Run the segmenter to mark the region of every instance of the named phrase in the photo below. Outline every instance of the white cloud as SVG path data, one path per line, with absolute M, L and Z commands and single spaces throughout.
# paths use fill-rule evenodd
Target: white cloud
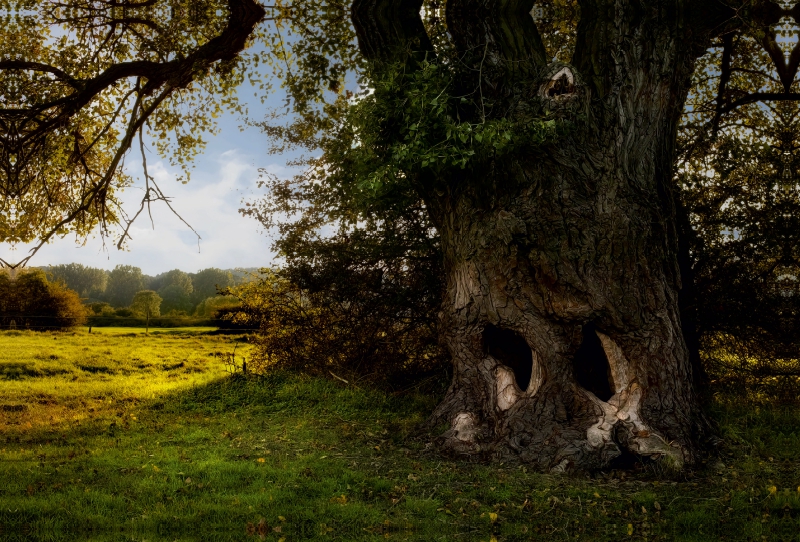
M 31 266 L 76 262 L 109 269 L 118 264 L 136 265 L 149 275 L 176 268 L 191 272 L 208 267 L 255 267 L 271 265 L 274 256 L 270 250 L 270 240 L 258 230 L 260 225 L 252 219 L 241 216 L 238 212 L 243 198 L 250 196 L 258 180 L 259 172 L 251 157 L 236 149 L 231 149 L 213 156 L 207 156 L 201 159 L 192 174 L 192 181 L 184 185 L 175 181 L 178 172 L 161 161 L 148 164 L 148 170 L 163 192 L 170 198 L 172 206 L 201 236 L 198 249 L 198 239 L 192 231 L 161 202 L 151 205 L 154 230 L 145 211 L 131 229 L 127 252 L 117 250 L 112 239 L 107 239 L 105 248 L 99 236 L 87 241 L 86 246 L 77 247 L 73 238 L 59 239 L 42 248 L 32 261 Z M 126 210 L 136 212 L 143 190 L 140 185 L 127 190 L 123 196 Z M 271 172 L 281 173 L 285 168 L 275 164 L 267 166 Z M 18 260 L 25 251 L 21 246 L 16 252 Z

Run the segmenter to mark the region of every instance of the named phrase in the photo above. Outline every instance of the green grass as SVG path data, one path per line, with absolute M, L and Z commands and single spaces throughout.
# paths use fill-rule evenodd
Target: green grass
M 800 540 L 800 416 L 795 409 L 734 406 L 720 401 L 714 410 L 726 441 L 722 455 L 697 469 L 675 476 L 661 473 L 653 466 L 603 473 L 592 478 L 539 475 L 517 465 L 480 465 L 441 458 L 407 436 L 435 405 L 437 397 L 395 395 L 299 375 L 277 373 L 261 378 L 229 377 L 214 352 L 247 354 L 246 345 L 235 338 L 186 331 L 145 336 L 108 328 L 99 333 L 56 334 L 0 333 L 0 540 L 259 540 L 357 540 L 495 540 Z

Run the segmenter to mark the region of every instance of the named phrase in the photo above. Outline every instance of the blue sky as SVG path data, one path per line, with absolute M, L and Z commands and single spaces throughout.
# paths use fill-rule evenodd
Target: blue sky
M 173 198 L 172 205 L 201 236 L 199 246 L 195 234 L 162 204 L 153 206 L 154 230 L 146 216 L 141 215 L 130 232 L 132 238 L 126 251 L 117 250 L 114 239 L 107 239 L 105 248 L 99 235 L 89 239 L 83 246 L 76 243 L 74 236 L 56 240 L 43 247 L 31 261 L 29 265 L 38 266 L 76 262 L 90 266 L 111 269 L 118 264 L 133 265 L 152 275 L 175 268 L 190 272 L 209 267 L 233 268 L 238 267 L 261 267 L 273 265 L 274 255 L 270 249 L 271 242 L 256 220 L 243 217 L 238 213 L 244 199 L 254 199 L 262 193 L 256 188 L 260 168 L 265 168 L 272 173 L 288 175 L 290 170 L 285 169 L 286 157 L 267 154 L 268 140 L 256 127 L 240 131 L 241 120 L 235 113 L 219 117 L 219 134 L 205 137 L 208 142 L 205 153 L 196 159 L 190 182 L 184 185 L 177 181 L 180 171 L 154 154 L 148 155 L 148 170 L 165 193 Z M 253 94 L 253 88 L 240 89 L 240 100 L 249 104 L 251 117 L 257 118 L 269 107 L 280 104 L 281 92 L 274 96 L 264 106 Z M 142 195 L 141 188 L 131 187 L 123 195 L 126 211 L 135 211 Z M 129 152 L 126 169 L 136 178 L 139 186 L 140 159 L 138 150 Z M 27 249 L 20 245 L 13 254 L 5 245 L 2 252 L 11 259 L 21 259 Z

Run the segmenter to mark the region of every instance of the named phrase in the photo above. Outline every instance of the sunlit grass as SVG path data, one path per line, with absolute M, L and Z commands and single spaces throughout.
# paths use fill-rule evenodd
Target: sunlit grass
M 715 412 L 725 441 L 720 455 L 680 475 L 662 473 L 654 466 L 610 471 L 590 478 L 538 475 L 519 465 L 481 465 L 439 457 L 408 436 L 437 403 L 437 396 L 397 395 L 299 375 L 273 373 L 261 378 L 229 377 L 214 351 L 247 354 L 246 345 L 232 337 L 183 332 L 132 336 L 128 329 L 68 335 L 0 333 L 0 420 L 0 539 L 49 540 L 259 540 L 329 539 L 334 540 L 421 540 L 519 541 L 526 540 L 797 540 L 800 532 L 800 417 L 796 409 L 718 403 Z M 107 366 L 108 372 L 82 370 L 81 366 Z M 8 369 L 15 363 L 29 369 Z
M 128 410 L 144 401 L 154 399 L 169 392 L 205 384 L 226 375 L 225 368 L 220 361 L 220 355 L 233 352 L 235 347 L 237 356 L 247 356 L 248 345 L 234 343 L 228 337 L 205 334 L 195 328 L 183 329 L 155 330 L 148 336 L 140 328 L 94 328 L 91 334 L 84 330 L 67 333 L 42 333 L 27 331 L 0 331 L 0 382 L 2 386 L 0 432 L 14 428 L 55 427 L 80 421 L 106 417 L 122 408 Z

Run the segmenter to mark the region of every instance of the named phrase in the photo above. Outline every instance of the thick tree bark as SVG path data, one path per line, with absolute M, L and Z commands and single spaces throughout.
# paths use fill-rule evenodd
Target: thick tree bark
M 666 459 L 677 467 L 696 459 L 700 414 L 679 309 L 680 276 L 672 178 L 675 134 L 696 56 L 704 49 L 703 39 L 681 2 L 583 2 L 574 65 L 546 64 L 544 51 L 525 2 L 451 0 L 447 5 L 448 28 L 458 49 L 481 52 L 484 92 L 508 115 L 550 114 L 573 122 L 574 130 L 555 144 L 454 174 L 452 178 L 421 181 L 421 191 L 440 235 L 445 259 L 447 289 L 441 316 L 443 338 L 453 357 L 454 377 L 445 398 L 430 418 L 430 427 L 446 427 L 436 443 L 454 453 L 528 462 L 550 472 L 603 468 L 625 453 Z

